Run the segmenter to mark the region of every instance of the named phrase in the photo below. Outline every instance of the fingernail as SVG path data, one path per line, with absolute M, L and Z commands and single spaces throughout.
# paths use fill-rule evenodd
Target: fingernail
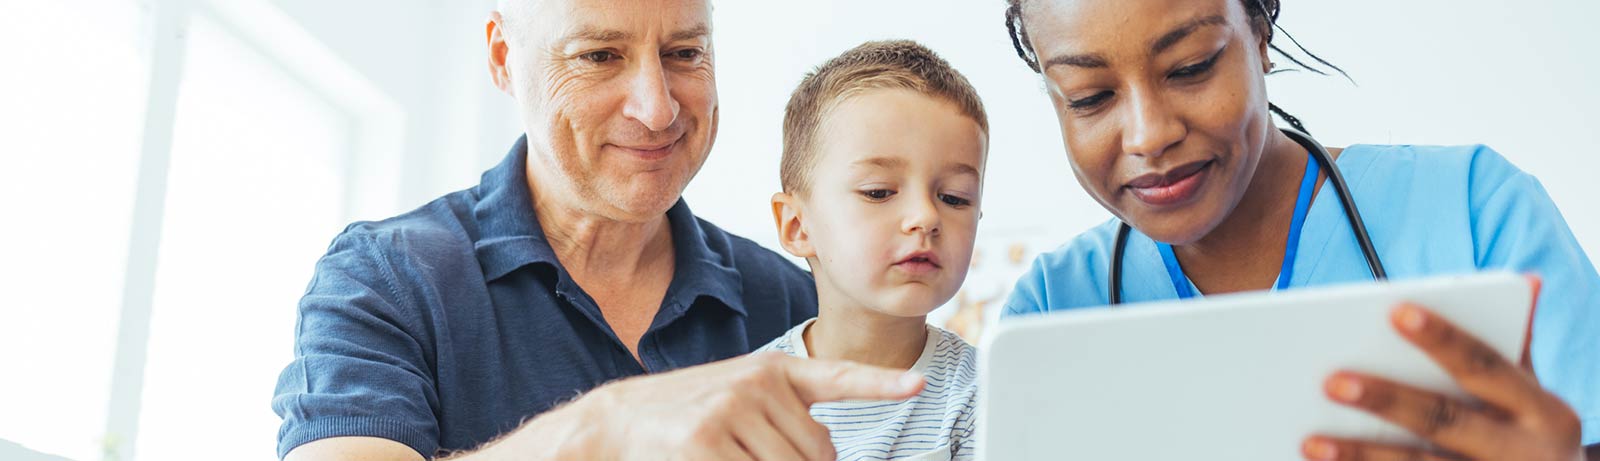
M 1332 396 L 1341 401 L 1353 403 L 1359 401 L 1363 392 L 1362 384 L 1358 380 L 1348 377 L 1340 376 L 1331 379 L 1328 385 L 1329 392 Z
M 1401 307 L 1399 314 L 1400 323 L 1402 327 L 1411 332 L 1421 332 L 1425 326 L 1426 322 L 1426 316 L 1421 310 L 1411 307 Z
M 1307 440 L 1303 447 L 1303 452 L 1309 459 L 1321 461 L 1329 461 L 1336 460 L 1338 455 L 1337 451 L 1337 447 L 1333 444 L 1323 440 L 1314 440 Z

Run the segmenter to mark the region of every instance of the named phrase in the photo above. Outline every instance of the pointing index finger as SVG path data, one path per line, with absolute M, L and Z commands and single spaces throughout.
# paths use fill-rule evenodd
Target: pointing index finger
M 786 362 L 786 376 L 800 398 L 807 404 L 844 400 L 902 400 L 912 397 L 921 391 L 925 383 L 924 378 L 920 373 L 902 371 L 843 361 L 817 360 L 798 360 Z

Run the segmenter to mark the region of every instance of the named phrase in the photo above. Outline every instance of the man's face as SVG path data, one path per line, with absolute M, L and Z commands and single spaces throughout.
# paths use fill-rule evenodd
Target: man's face
M 703 163 L 714 141 L 718 116 L 710 27 L 710 8 L 705 0 L 505 0 L 489 27 L 492 69 L 497 85 L 517 99 L 529 138 L 528 175 L 542 193 L 564 196 L 551 198 L 578 207 L 579 211 L 616 220 L 636 222 L 659 217 L 674 204 Z M 503 46 L 497 45 L 496 36 L 503 37 Z

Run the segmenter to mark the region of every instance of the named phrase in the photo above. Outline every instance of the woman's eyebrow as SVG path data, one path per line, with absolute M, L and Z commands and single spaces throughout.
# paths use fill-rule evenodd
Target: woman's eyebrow
M 1175 28 L 1153 41 L 1151 47 L 1151 55 L 1157 55 L 1179 42 L 1201 28 L 1209 26 L 1223 26 L 1228 23 L 1222 15 L 1212 15 L 1191 20 Z
M 1152 42 L 1151 49 L 1151 54 L 1156 55 L 1168 49 L 1203 27 L 1214 26 L 1223 26 L 1228 23 L 1222 15 L 1211 15 L 1190 20 L 1164 34 Z M 1103 55 L 1095 53 L 1067 55 L 1056 56 L 1046 60 L 1042 68 L 1048 69 L 1054 66 L 1061 65 L 1084 68 L 1103 68 L 1108 67 L 1108 61 Z

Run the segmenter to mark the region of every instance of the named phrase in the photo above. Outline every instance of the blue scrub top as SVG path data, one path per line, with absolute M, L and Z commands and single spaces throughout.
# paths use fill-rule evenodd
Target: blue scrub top
M 1497 269 L 1540 275 L 1544 282 L 1533 324 L 1531 356 L 1535 373 L 1545 387 L 1566 400 L 1582 418 L 1584 445 L 1600 443 L 1600 277 L 1541 184 L 1488 147 L 1388 146 L 1358 145 L 1345 149 L 1337 161 L 1390 277 L 1396 280 Z M 1110 258 L 1118 223 L 1114 220 L 1083 233 L 1059 249 L 1039 256 L 1018 282 L 1005 307 L 1004 316 L 1107 305 Z M 1373 279 L 1331 185 L 1325 181 L 1306 217 L 1289 288 L 1369 281 Z M 1126 245 L 1123 298 L 1126 303 L 1177 299 L 1177 294 L 1154 240 L 1134 229 Z

